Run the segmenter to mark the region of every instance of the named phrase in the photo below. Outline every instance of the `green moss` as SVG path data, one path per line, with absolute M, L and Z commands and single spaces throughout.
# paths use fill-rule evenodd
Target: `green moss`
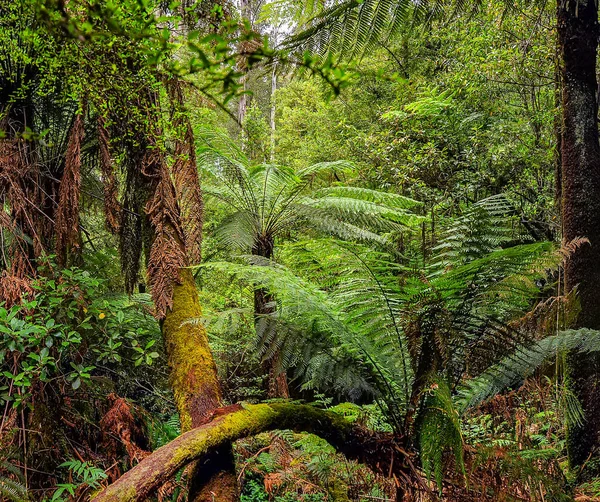
M 212 411 L 222 405 L 220 388 L 216 368 L 204 326 L 198 322 L 189 322 L 201 318 L 202 312 L 193 275 L 189 269 L 182 269 L 180 273 L 181 284 L 174 288 L 172 309 L 167 313 L 162 326 L 163 334 L 170 370 L 170 380 L 180 417 L 182 431 L 186 431 L 206 421 Z
M 352 436 L 353 426 L 341 416 L 306 405 L 290 403 L 274 403 L 268 404 L 247 405 L 242 409 L 217 418 L 211 422 L 187 432 L 167 445 L 160 448 L 104 491 L 97 499 L 102 502 L 111 501 L 129 502 L 135 500 L 145 500 L 145 496 L 184 466 L 219 448 L 229 444 L 238 439 L 274 429 L 290 429 L 314 433 L 329 441 L 333 446 L 343 451 L 352 445 Z

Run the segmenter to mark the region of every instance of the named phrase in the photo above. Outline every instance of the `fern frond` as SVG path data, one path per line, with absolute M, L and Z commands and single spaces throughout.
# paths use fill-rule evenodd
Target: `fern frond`
M 567 330 L 555 335 L 547 337 L 529 346 L 520 348 L 497 364 L 491 367 L 476 378 L 469 380 L 459 389 L 457 401 L 458 408 L 463 411 L 480 403 L 503 390 L 521 384 L 525 378 L 530 376 L 541 366 L 559 353 L 568 352 L 574 352 L 587 353 L 600 351 L 600 331 L 585 329 Z
M 9 500 L 16 502 L 25 502 L 29 500 L 25 486 L 17 482 L 7 478 L 0 477 L 0 495 L 1 495 Z
M 442 487 L 444 463 L 444 454 L 449 448 L 460 471 L 465 476 L 465 469 L 463 455 L 463 440 L 459 415 L 454 406 L 450 386 L 442 379 L 437 378 L 433 381 L 427 392 L 421 425 L 418 432 L 420 457 L 425 471 L 429 478 L 434 478 L 440 491 Z

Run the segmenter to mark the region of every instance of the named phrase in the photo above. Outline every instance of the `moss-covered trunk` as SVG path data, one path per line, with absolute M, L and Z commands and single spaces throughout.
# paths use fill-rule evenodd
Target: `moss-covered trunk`
M 180 274 L 180 283 L 174 287 L 172 308 L 167 313 L 162 324 L 163 337 L 168 358 L 171 385 L 180 417 L 182 433 L 210 422 L 216 409 L 223 406 L 221 390 L 216 367 L 208 341 L 206 330 L 198 320 L 203 316 L 198 297 L 198 292 L 192 272 L 188 269 L 181 269 Z M 237 481 L 231 445 L 226 445 L 221 449 L 213 452 L 205 458 L 203 464 L 194 466 L 190 491 L 190 500 L 200 502 L 217 500 L 223 502 L 237 500 Z M 216 498 L 213 494 L 221 494 Z
M 567 263 L 565 268 L 566 292 L 577 286 L 581 307 L 581 313 L 577 320 L 578 327 L 600 329 L 600 295 L 597 290 L 600 283 L 600 150 L 597 121 L 598 117 L 596 69 L 598 38 L 598 10 L 595 0 L 582 0 L 576 1 L 558 0 L 557 23 L 562 66 L 562 139 L 561 144 L 562 182 L 563 238 L 567 243 L 576 237 L 587 237 L 591 244 L 582 247 Z M 570 381 L 584 408 L 586 420 L 582 427 L 572 427 L 569 433 L 569 457 L 572 465 L 582 465 L 599 442 L 600 424 L 600 361 L 598 356 L 579 355 L 570 367 Z
M 94 502 L 128 502 L 146 500 L 153 491 L 188 463 L 201 459 L 238 439 L 274 429 L 289 429 L 299 432 L 311 432 L 325 439 L 333 446 L 348 457 L 366 463 L 376 472 L 398 479 L 406 478 L 404 474 L 411 462 L 401 444 L 393 435 L 373 433 L 352 424 L 339 415 L 309 406 L 289 403 L 274 403 L 231 407 L 222 410 L 223 415 L 217 417 L 213 421 L 186 433 L 156 451 L 94 498 Z

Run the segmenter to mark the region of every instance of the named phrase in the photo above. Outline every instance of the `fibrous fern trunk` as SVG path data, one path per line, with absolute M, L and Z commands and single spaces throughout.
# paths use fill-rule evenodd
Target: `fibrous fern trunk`
M 576 1 L 558 0 L 557 16 L 559 44 L 562 62 L 562 139 L 561 144 L 562 184 L 563 238 L 566 243 L 577 237 L 588 237 L 590 245 L 582 247 L 565 265 L 566 292 L 576 287 L 581 305 L 581 312 L 577 320 L 578 327 L 600 329 L 600 296 L 597 291 L 600 280 L 600 148 L 597 122 L 598 118 L 596 67 L 598 40 L 598 8 L 595 0 L 580 0 Z M 600 359 L 594 355 L 578 355 L 576 363 L 570 366 L 570 382 L 584 409 L 586 419 L 584 424 L 570 428 L 568 445 L 570 462 L 574 465 L 582 465 L 599 444 L 600 430 Z
M 275 336 L 275 326 L 269 316 L 275 312 L 275 297 L 263 288 L 256 288 L 254 291 L 254 303 L 255 325 L 260 339 L 261 337 L 267 346 L 276 343 Z M 289 398 L 289 390 L 286 372 L 279 367 L 279 352 L 275 347 L 273 350 L 269 350 L 264 359 L 263 370 L 268 379 L 268 387 L 267 392 L 269 398 Z M 274 238 L 270 235 L 258 237 L 252 250 L 253 254 L 270 260 L 273 256 L 274 244 Z

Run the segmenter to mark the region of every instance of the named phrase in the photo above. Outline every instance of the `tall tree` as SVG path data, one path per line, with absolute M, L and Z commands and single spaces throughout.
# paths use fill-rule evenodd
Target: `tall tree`
M 557 22 L 563 81 L 562 100 L 562 143 L 561 147 L 562 177 L 563 239 L 567 242 L 579 236 L 584 236 L 589 239 L 590 245 L 584 247 L 567 262 L 565 270 L 566 291 L 577 288 L 581 309 L 577 322 L 578 327 L 600 329 L 600 296 L 597 290 L 600 279 L 600 149 L 598 129 L 598 114 L 596 69 L 598 40 L 598 8 L 596 0 L 559 0 L 557 7 Z M 571 365 L 571 378 L 573 387 L 583 406 L 586 420 L 582 425 L 572 427 L 569 433 L 569 455 L 572 465 L 582 465 L 600 442 L 600 358 L 595 354 L 584 358 L 578 357 Z

